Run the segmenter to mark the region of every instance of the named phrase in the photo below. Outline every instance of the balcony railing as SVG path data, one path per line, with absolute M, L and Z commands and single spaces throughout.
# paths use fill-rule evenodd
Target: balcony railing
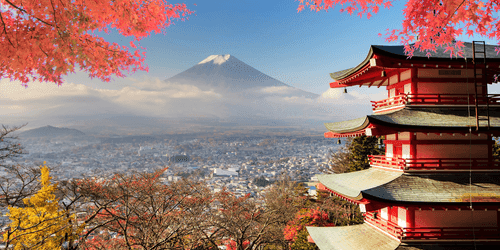
M 374 214 L 370 212 L 366 212 L 365 215 L 365 220 L 373 225 L 374 225 L 393 236 L 400 239 L 403 235 L 403 229 L 395 223 L 379 218 L 375 218 Z
M 405 159 L 398 157 L 388 157 L 384 155 L 369 155 L 370 161 L 370 165 L 372 165 L 394 169 L 401 170 L 470 170 L 468 169 L 477 170 L 496 169 L 500 169 L 500 161 L 489 160 L 488 158 L 409 158 Z
M 399 106 L 414 105 L 436 106 L 447 105 L 475 105 L 476 99 L 474 94 L 402 94 L 397 96 L 389 98 L 379 101 L 371 101 L 374 112 L 379 112 L 383 110 L 388 109 Z M 478 95 L 477 101 L 478 105 L 500 105 L 500 95 L 496 94 L 484 95 L 480 94 L 482 95 Z
M 419 228 L 403 228 L 402 240 L 430 240 L 435 239 L 439 240 L 452 239 L 500 239 L 500 227 L 434 227 L 421 227 Z
M 374 165 L 382 167 L 384 167 L 401 170 L 405 170 L 406 164 L 405 160 L 403 158 L 395 157 L 388 157 L 384 155 L 367 155 L 370 159 L 370 165 Z
M 477 239 L 500 239 L 500 227 L 434 227 L 404 228 L 391 221 L 379 218 L 375 218 L 374 213 L 370 212 L 365 212 L 365 220 L 375 226 L 395 237 L 403 241 L 408 240 L 434 240 L 461 239 L 465 240 L 470 239 L 470 240 Z
M 404 95 L 400 95 L 393 97 L 389 98 L 379 101 L 371 101 L 374 112 L 380 110 L 397 106 L 405 105 L 407 102 L 407 95 L 403 94 Z

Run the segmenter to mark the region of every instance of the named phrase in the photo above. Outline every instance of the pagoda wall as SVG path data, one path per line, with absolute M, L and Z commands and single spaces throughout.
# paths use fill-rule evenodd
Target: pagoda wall
M 367 221 L 373 220 L 382 221 L 386 221 L 395 227 L 410 228 L 433 227 L 499 227 L 500 218 L 498 217 L 500 212 L 496 210 L 481 210 L 477 209 L 473 211 L 469 210 L 458 210 L 454 209 L 444 210 L 419 210 L 414 208 L 407 209 L 406 207 L 396 206 L 389 206 L 372 212 L 377 215 L 371 217 Z
M 386 157 L 414 158 L 466 158 L 472 155 L 472 158 L 491 158 L 492 146 L 491 136 L 484 134 L 479 134 L 441 133 L 424 133 L 420 132 L 416 133 L 404 132 L 396 134 L 388 134 L 384 142 L 386 146 Z
M 394 97 L 401 94 L 474 94 L 474 69 L 441 69 L 419 68 L 417 69 L 408 69 L 400 72 L 389 77 L 387 86 L 388 94 L 388 98 Z M 482 94 L 486 89 L 478 87 L 478 94 Z M 482 70 L 478 69 L 478 74 L 480 74 Z M 467 77 L 469 77 L 469 81 L 467 81 Z
M 454 210 L 438 210 L 434 211 L 430 210 L 415 210 L 415 227 L 486 227 L 497 227 L 497 211 L 493 210 L 483 211 L 485 210 L 460 210 L 462 211 Z
M 474 81 L 468 83 L 466 82 L 444 82 L 439 83 L 437 82 L 416 82 L 416 88 L 418 92 L 415 94 L 474 94 Z M 478 88 L 478 94 L 482 94 L 481 88 Z
M 457 144 L 433 144 L 431 145 L 416 145 L 416 154 L 415 158 L 469 158 L 467 157 L 476 158 L 488 158 L 488 145 L 479 145 Z

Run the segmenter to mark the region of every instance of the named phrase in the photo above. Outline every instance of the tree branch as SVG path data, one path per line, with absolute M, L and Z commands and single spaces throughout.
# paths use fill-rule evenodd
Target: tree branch
M 8 4 L 22 12 L 23 12 L 29 15 L 27 11 L 15 5 L 11 2 L 9 0 L 5 0 Z M 52 27 L 54 27 L 53 25 L 46 22 L 38 18 L 33 16 L 33 18 L 43 23 Z

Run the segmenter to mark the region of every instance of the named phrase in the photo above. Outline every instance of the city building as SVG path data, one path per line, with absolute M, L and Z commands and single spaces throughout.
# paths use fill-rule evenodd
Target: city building
M 493 158 L 493 136 L 498 136 L 500 131 L 500 95 L 488 94 L 488 84 L 494 83 L 494 75 L 500 73 L 500 56 L 495 51 L 495 46 L 486 45 L 482 42 L 464 43 L 464 58 L 451 57 L 444 47 L 440 47 L 429 55 L 418 51 L 409 59 L 404 53 L 404 46 L 372 46 L 366 58 L 358 66 L 330 74 L 335 81 L 329 84 L 331 88 L 344 88 L 353 86 L 382 87 L 387 89 L 387 99 L 372 102 L 374 114 L 353 120 L 324 124 L 329 131 L 324 134 L 328 139 L 363 135 L 383 137 L 386 150 L 385 155 L 370 156 L 370 169 L 353 172 L 318 176 L 318 189 L 327 190 L 333 195 L 359 205 L 364 217 L 364 224 L 338 227 L 307 227 L 311 240 L 321 249 L 443 249 L 489 249 L 500 244 L 500 163 Z

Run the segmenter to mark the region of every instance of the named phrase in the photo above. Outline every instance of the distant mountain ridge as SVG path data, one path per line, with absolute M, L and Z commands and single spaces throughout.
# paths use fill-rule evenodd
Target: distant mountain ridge
M 315 98 L 319 95 L 292 87 L 261 72 L 241 61 L 232 55 L 227 54 L 225 55 L 211 55 L 192 67 L 172 77 L 165 80 L 165 82 L 178 83 L 182 84 L 193 85 L 203 90 L 217 89 L 228 90 L 232 92 L 244 92 L 250 89 L 260 89 L 268 87 L 286 87 L 292 89 L 294 94 L 311 98 Z
M 73 136 L 85 136 L 85 133 L 81 132 L 80 130 L 67 128 L 63 128 L 55 127 L 49 125 L 47 126 L 41 127 L 25 131 L 19 134 L 22 137 L 54 137 Z

